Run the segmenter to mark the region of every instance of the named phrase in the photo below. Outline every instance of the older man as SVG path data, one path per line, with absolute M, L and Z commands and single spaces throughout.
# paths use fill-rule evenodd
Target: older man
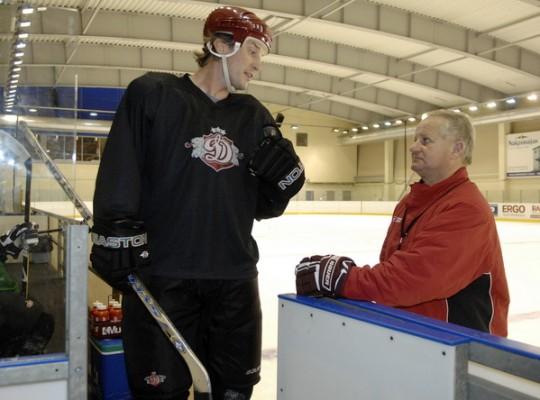
M 412 168 L 423 179 L 411 186 L 411 192 L 396 206 L 380 256 L 380 262 L 373 266 L 357 266 L 351 258 L 332 255 L 305 257 L 296 268 L 296 282 L 298 295 L 324 295 L 371 301 L 400 308 L 430 317 L 506 337 L 509 296 L 502 256 L 494 218 L 486 201 L 474 183 L 469 180 L 466 165 L 471 164 L 473 144 L 473 128 L 467 116 L 447 111 L 436 111 L 418 125 L 410 151 L 412 156 Z

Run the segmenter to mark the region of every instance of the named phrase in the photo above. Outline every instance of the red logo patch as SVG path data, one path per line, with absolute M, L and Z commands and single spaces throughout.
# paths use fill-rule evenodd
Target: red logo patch
M 165 381 L 166 377 L 165 375 L 157 374 L 156 371 L 152 371 L 150 375 L 144 378 L 145 382 L 149 385 L 156 387 L 163 383 Z
M 222 128 L 216 127 L 211 129 L 211 133 L 201 137 L 193 138 L 190 143 L 186 143 L 187 148 L 193 148 L 191 156 L 194 158 L 198 158 L 217 172 L 234 167 L 239 165 L 238 157 L 239 153 L 239 149 L 234 144 L 232 140 L 225 136 L 227 134 Z

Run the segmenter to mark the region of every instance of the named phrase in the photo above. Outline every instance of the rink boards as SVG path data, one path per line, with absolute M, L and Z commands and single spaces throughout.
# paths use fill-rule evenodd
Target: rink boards
M 540 348 L 501 338 L 394 309 L 369 303 L 322 298 L 318 299 L 293 295 L 279 295 L 278 369 L 277 398 L 281 400 L 304 399 L 316 400 L 331 399 L 347 400 L 371 399 L 459 400 L 463 399 L 518 400 L 540 399 Z

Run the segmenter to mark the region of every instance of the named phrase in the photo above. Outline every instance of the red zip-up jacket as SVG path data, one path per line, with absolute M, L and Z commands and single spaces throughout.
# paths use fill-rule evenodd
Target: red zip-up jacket
M 347 298 L 372 301 L 501 336 L 506 336 L 509 295 L 502 255 L 494 218 L 488 204 L 474 183 L 468 179 L 467 170 L 463 167 L 450 177 L 432 186 L 420 182 L 411 185 L 411 191 L 396 207 L 380 255 L 380 263 L 373 266 L 356 267 L 351 270 L 340 295 Z

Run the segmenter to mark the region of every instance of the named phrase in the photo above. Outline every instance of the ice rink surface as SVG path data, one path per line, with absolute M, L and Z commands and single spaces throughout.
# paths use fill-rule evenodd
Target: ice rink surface
M 276 400 L 277 370 L 278 294 L 295 292 L 294 267 L 302 257 L 315 254 L 335 254 L 349 256 L 359 265 L 373 265 L 377 263 L 379 254 L 390 220 L 390 216 L 331 215 L 285 215 L 278 218 L 255 223 L 253 234 L 258 243 L 260 252 L 259 271 L 259 282 L 263 313 L 263 345 L 262 380 L 255 388 L 253 400 Z M 497 225 L 504 258 L 511 299 L 509 314 L 509 338 L 530 344 L 540 347 L 540 223 L 530 222 L 514 222 L 498 221 Z

